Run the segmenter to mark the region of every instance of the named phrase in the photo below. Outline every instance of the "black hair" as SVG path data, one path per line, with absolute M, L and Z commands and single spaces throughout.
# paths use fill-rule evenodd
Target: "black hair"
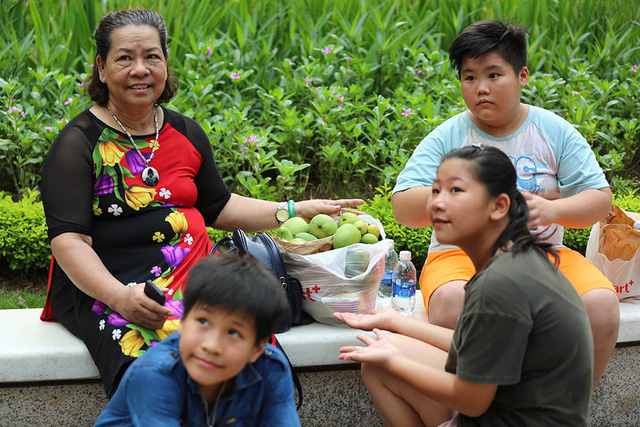
M 98 105 L 103 107 L 107 105 L 109 95 L 108 86 L 100 81 L 97 59 L 98 55 L 103 62 L 107 60 L 107 55 L 111 47 L 112 35 L 113 31 L 129 25 L 142 26 L 148 26 L 157 30 L 159 37 L 162 51 L 165 57 L 168 58 L 167 39 L 167 33 L 165 21 L 159 14 L 153 11 L 141 9 L 127 10 L 112 12 L 102 17 L 95 30 L 94 35 L 94 40 L 96 44 L 96 56 L 87 91 L 91 99 Z M 170 101 L 177 91 L 177 83 L 167 65 L 167 78 L 163 92 L 155 102 L 159 104 Z
M 513 24 L 509 21 L 501 21 L 483 20 L 475 23 L 464 29 L 454 40 L 448 49 L 450 61 L 458 73 L 458 77 L 460 77 L 463 61 L 468 58 L 476 58 L 491 52 L 496 52 L 507 62 L 511 65 L 517 75 L 527 64 L 527 37 L 528 31 L 525 27 Z
M 256 344 L 269 337 L 282 319 L 289 314 L 289 306 L 282 287 L 272 271 L 255 259 L 248 255 L 233 253 L 228 253 L 223 255 L 209 257 L 201 260 L 191 268 L 185 285 L 183 305 L 183 319 L 189 313 L 194 306 L 202 304 L 208 307 L 220 307 L 231 312 L 239 312 L 253 318 L 255 323 L 256 337 Z
M 529 214 L 527 203 L 517 187 L 517 178 L 515 169 L 508 156 L 500 150 L 494 147 L 479 145 L 473 145 L 452 150 L 444 156 L 442 162 L 451 159 L 462 159 L 473 163 L 473 175 L 485 188 L 489 197 L 497 197 L 504 193 L 510 198 L 510 205 L 508 213 L 509 224 L 498 238 L 492 248 L 491 257 L 500 249 L 507 249 L 508 242 L 512 242 L 512 246 L 508 250 L 514 254 L 530 248 L 535 247 L 553 256 L 557 266 L 560 257 L 550 244 L 540 242 L 537 236 L 532 234 L 528 228 Z

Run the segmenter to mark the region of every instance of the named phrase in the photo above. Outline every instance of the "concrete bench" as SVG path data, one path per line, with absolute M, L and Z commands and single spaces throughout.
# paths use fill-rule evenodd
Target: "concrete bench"
M 107 403 L 96 369 L 83 343 L 58 324 L 40 322 L 40 309 L 0 310 L 0 419 L 0 425 L 90 425 Z M 304 393 L 304 404 L 300 414 L 304 426 L 360 425 L 377 426 L 381 424 L 360 377 L 358 364 L 337 360 L 338 350 L 341 346 L 361 343 L 354 337 L 360 332 L 343 327 L 315 323 L 297 327 L 277 336 L 301 379 Z M 622 425 L 640 425 L 640 303 L 624 302 L 621 306 L 621 324 L 617 347 L 602 379 L 593 396 L 590 426 Z M 417 304 L 413 317 L 426 318 L 422 304 Z

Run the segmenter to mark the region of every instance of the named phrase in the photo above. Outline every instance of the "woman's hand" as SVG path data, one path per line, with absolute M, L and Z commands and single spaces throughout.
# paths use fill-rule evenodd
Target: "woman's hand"
M 308 222 L 316 215 L 321 214 L 326 214 L 331 216 L 335 216 L 339 214 L 341 209 L 363 205 L 364 200 L 360 199 L 341 199 L 337 200 L 321 199 L 313 199 L 311 200 L 303 201 L 295 203 L 294 208 L 296 215 L 303 218 Z
M 351 360 L 364 363 L 369 363 L 383 367 L 395 356 L 401 355 L 401 351 L 387 340 L 382 332 L 378 329 L 373 329 L 376 339 L 360 334 L 356 337 L 368 346 L 364 347 L 356 346 L 345 346 L 340 348 L 340 355 L 337 357 L 341 360 Z
M 150 329 L 161 329 L 167 318 L 173 314 L 172 310 L 161 305 L 151 299 L 144 294 L 144 284 L 140 284 L 130 287 L 124 286 L 115 293 L 111 308 L 118 313 L 124 318 L 134 324 Z M 169 289 L 161 288 L 165 294 Z
M 381 310 L 374 310 L 369 314 L 365 314 L 345 313 L 337 312 L 333 314 L 333 317 L 352 328 L 370 331 L 375 328 L 387 330 L 391 330 L 393 321 L 399 314 L 399 313 L 392 309 L 383 309 Z

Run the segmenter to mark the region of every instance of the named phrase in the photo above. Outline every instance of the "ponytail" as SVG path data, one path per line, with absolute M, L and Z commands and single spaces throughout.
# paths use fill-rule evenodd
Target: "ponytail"
M 505 249 L 510 241 L 512 244 L 509 251 L 513 254 L 524 251 L 530 248 L 535 248 L 553 257 L 556 265 L 559 263 L 559 256 L 557 252 L 551 244 L 540 242 L 538 236 L 531 233 L 528 226 L 529 216 L 529 212 L 527 204 L 521 193 L 516 189 L 509 196 L 511 203 L 508 214 L 510 220 L 508 225 L 498 238 L 493 247 L 491 253 L 492 257 L 499 249 Z

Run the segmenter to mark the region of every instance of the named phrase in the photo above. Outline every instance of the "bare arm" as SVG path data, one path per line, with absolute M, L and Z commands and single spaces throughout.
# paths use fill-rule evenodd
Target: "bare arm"
M 462 380 L 455 375 L 420 363 L 403 356 L 390 358 L 386 367 L 389 373 L 401 379 L 422 393 L 430 397 L 434 400 L 467 416 L 474 417 L 482 415 L 489 407 L 495 396 L 497 385 L 491 384 L 472 383 Z
M 347 346 L 340 349 L 340 359 L 347 360 L 352 360 L 379 366 L 417 390 L 443 405 L 469 416 L 476 417 L 483 414 L 489 407 L 495 396 L 497 385 L 493 384 L 484 384 L 467 382 L 448 372 L 426 365 L 403 355 L 400 350 L 391 343 L 380 330 L 374 329 L 376 339 L 363 335 L 358 335 L 359 339 L 365 343 L 367 347 L 353 346 Z
M 432 345 L 446 352 L 449 351 L 453 337 L 454 330 L 427 323 L 423 321 L 400 315 L 402 318 L 398 317 L 394 318 L 389 330 L 403 335 L 411 337 Z
M 334 317 L 338 320 L 353 328 L 365 330 L 381 329 L 417 339 L 440 349 L 448 353 L 453 336 L 453 330 L 430 324 L 423 321 L 404 316 L 392 309 L 385 309 L 383 310 L 375 310 L 370 314 L 334 313 Z
M 394 215 L 397 222 L 408 227 L 417 228 L 425 227 L 431 225 L 426 209 L 428 200 L 431 196 L 431 186 L 427 187 L 416 187 L 395 193 L 392 197 L 392 203 Z
M 143 286 L 127 287 L 115 278 L 106 268 L 92 247 L 91 237 L 83 234 L 75 233 L 64 233 L 51 240 L 52 251 L 59 265 L 75 285 L 83 292 L 91 297 L 103 302 L 126 319 L 132 322 L 148 328 L 159 329 L 164 323 L 167 317 L 173 314 L 171 310 L 158 304 L 144 295 Z
M 256 232 L 274 229 L 280 227 L 274 215 L 279 203 L 245 197 L 233 194 L 212 226 L 218 229 L 232 231 L 239 227 L 248 232 Z M 341 209 L 361 205 L 365 201 L 358 199 L 322 200 L 324 199 L 296 202 L 294 207 L 296 215 L 304 218 L 308 221 L 317 214 L 322 213 L 330 215 L 337 215 Z
M 583 191 L 575 195 L 569 197 L 552 200 L 547 200 L 540 196 L 525 192 L 523 194 L 530 211 L 530 225 L 532 228 L 539 225 L 547 225 L 551 223 L 556 223 L 571 228 L 585 228 L 591 226 L 606 216 L 611 208 L 612 196 L 609 186 L 599 189 L 592 189 Z

